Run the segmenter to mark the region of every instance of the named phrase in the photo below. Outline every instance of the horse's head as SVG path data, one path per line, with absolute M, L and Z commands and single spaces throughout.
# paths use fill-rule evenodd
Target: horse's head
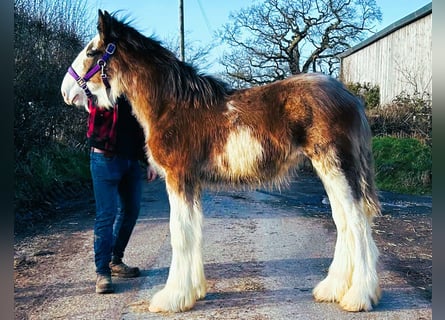
M 99 10 L 98 27 L 98 33 L 79 54 L 73 62 L 63 80 L 61 87 L 62 96 L 67 104 L 79 106 L 84 106 L 88 109 L 88 98 L 94 99 L 97 105 L 108 108 L 113 106 L 117 98 L 121 93 L 114 77 L 116 73 L 114 70 L 115 64 L 113 61 L 119 54 L 116 44 L 118 37 L 114 25 L 119 22 L 107 12 Z

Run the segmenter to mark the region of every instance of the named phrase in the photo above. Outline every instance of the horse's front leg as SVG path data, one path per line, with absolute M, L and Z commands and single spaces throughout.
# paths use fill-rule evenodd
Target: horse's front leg
M 202 254 L 202 213 L 199 188 L 193 188 L 189 187 L 184 191 L 180 191 L 169 183 L 167 178 L 167 190 L 169 195 L 170 209 L 170 227 L 172 251 L 172 259 L 168 278 L 165 286 L 162 290 L 155 294 L 150 303 L 149 311 L 154 312 L 177 312 L 189 310 L 193 307 L 197 299 L 204 298 L 206 293 L 206 284 L 203 267 Z

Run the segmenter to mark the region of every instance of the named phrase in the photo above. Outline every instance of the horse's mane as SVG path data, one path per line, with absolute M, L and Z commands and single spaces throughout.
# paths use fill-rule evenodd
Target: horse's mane
M 164 99 L 177 102 L 186 107 L 200 108 L 209 107 L 216 104 L 233 91 L 228 84 L 223 81 L 212 76 L 203 74 L 197 71 L 195 67 L 178 59 L 173 52 L 162 46 L 160 42 L 152 36 L 146 37 L 129 25 L 129 21 L 117 20 L 113 12 L 110 27 L 111 31 L 110 35 L 121 47 L 124 52 L 131 52 L 140 61 L 144 61 L 149 67 L 151 72 L 156 73 L 156 77 L 155 81 L 160 84 L 155 88 L 148 88 L 154 92 L 158 99 Z

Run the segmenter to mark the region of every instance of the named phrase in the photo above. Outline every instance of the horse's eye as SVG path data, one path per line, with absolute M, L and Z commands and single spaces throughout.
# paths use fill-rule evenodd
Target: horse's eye
M 87 54 L 86 52 L 87 57 L 91 58 L 96 56 L 100 54 L 100 51 L 96 50 L 90 50 L 92 51 L 87 51 Z

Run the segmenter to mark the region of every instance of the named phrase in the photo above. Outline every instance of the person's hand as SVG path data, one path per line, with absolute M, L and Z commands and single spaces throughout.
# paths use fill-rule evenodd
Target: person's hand
M 157 176 L 157 173 L 155 169 L 150 165 L 148 165 L 147 168 L 147 180 L 148 182 L 152 182 L 152 181 L 156 180 Z

